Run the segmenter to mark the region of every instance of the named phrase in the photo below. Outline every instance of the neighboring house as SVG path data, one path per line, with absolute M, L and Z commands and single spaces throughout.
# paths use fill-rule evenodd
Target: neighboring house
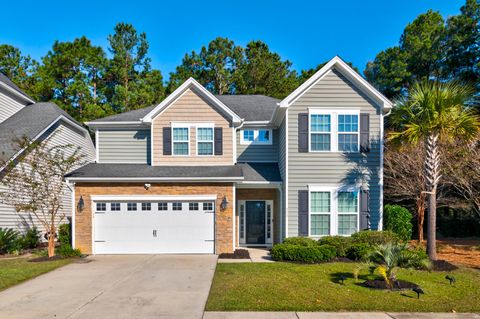
M 88 131 L 65 112 L 52 103 L 37 103 L 22 91 L 4 75 L 0 73 L 0 163 L 15 161 L 22 152 L 17 142 L 25 137 L 33 141 L 44 141 L 50 146 L 72 144 L 81 148 L 80 152 L 86 156 L 83 160 L 90 162 L 95 159 L 95 149 Z M 45 230 L 32 213 L 16 212 L 14 207 L 0 203 L 0 228 L 12 228 L 22 232 L 35 224 L 40 231 Z M 62 210 L 67 216 L 71 216 L 71 192 L 65 184 L 66 190 Z M 5 165 L 0 164 L 0 177 L 4 172 Z M 0 179 L 0 190 L 5 188 Z
M 382 207 L 383 118 L 393 105 L 339 58 L 335 57 L 307 81 L 282 101 L 259 95 L 213 95 L 193 79 L 188 80 L 158 105 L 96 120 L 86 124 L 96 133 L 97 161 L 78 169 L 67 176 L 68 182 L 74 184 L 74 245 L 85 253 L 107 254 L 126 253 L 227 253 L 241 246 L 269 246 L 287 237 L 300 236 L 348 235 L 363 229 L 381 229 Z

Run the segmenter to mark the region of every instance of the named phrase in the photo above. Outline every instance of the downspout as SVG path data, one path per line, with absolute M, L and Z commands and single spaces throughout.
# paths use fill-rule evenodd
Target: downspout
M 384 129 L 384 118 L 390 115 L 392 111 L 392 109 L 391 109 L 385 114 L 381 113 L 381 137 L 382 141 L 381 146 L 380 156 L 379 185 L 380 189 L 379 210 L 380 216 L 379 221 L 377 227 L 378 230 L 383 230 L 383 209 L 384 187 L 384 142 L 385 138 Z

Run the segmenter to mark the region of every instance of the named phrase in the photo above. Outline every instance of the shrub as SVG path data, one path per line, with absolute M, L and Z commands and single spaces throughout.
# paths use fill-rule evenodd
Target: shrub
M 35 248 L 39 245 L 40 241 L 41 233 L 37 230 L 36 226 L 32 226 L 34 227 L 28 229 L 24 236 L 20 237 L 19 239 L 21 248 L 24 249 L 31 249 Z
M 319 262 L 328 261 L 334 258 L 336 254 L 336 251 L 334 247 L 327 245 L 312 245 L 308 246 L 304 245 L 295 245 L 287 243 L 277 244 L 272 248 L 271 255 L 274 260 L 281 261 L 291 261 L 307 263 L 315 263 Z
M 319 245 L 329 245 L 335 248 L 337 257 L 346 257 L 347 253 L 347 251 L 350 247 L 352 244 L 352 240 L 350 237 L 338 236 L 325 236 L 318 240 Z
M 59 241 L 61 246 L 66 245 L 71 245 L 71 228 L 69 223 L 67 224 L 61 224 L 58 228 L 58 241 Z
M 20 249 L 19 244 L 18 238 L 19 238 L 18 234 L 15 230 L 7 228 L 0 228 L 0 254 L 11 253 L 12 253 L 19 250 Z
M 317 245 L 317 241 L 307 237 L 292 237 L 288 238 L 285 238 L 283 242 L 283 243 L 287 244 L 303 246 L 315 246 Z
M 57 251 L 61 256 L 65 258 L 76 257 L 80 257 L 81 255 L 81 251 L 78 249 L 74 249 L 69 245 L 71 244 L 62 244 L 58 249 L 58 251 Z
M 356 243 L 351 246 L 347 249 L 346 255 L 349 259 L 358 261 L 362 260 L 366 260 L 371 253 L 373 249 L 371 248 L 373 247 L 368 244 L 364 243 Z
M 388 243 L 398 243 L 399 239 L 397 235 L 391 231 L 379 231 L 365 230 L 352 234 L 351 238 L 353 243 L 363 243 L 368 244 L 372 246 L 385 244 Z
M 413 226 L 411 221 L 412 219 L 412 214 L 405 208 L 401 206 L 397 205 L 385 205 L 384 210 L 384 229 L 389 230 L 395 233 L 398 237 L 404 241 L 407 241 L 411 239 Z

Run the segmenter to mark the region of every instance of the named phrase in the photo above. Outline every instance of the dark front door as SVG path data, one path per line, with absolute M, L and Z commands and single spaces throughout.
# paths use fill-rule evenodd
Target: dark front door
M 265 201 L 246 201 L 246 244 L 265 244 L 265 225 L 266 221 L 265 206 Z

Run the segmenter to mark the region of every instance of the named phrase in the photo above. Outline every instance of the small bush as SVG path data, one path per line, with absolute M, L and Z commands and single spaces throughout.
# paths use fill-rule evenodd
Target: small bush
M 350 237 L 338 236 L 325 236 L 318 240 L 318 244 L 323 245 L 329 245 L 335 248 L 336 250 L 336 256 L 339 257 L 346 257 L 347 255 L 347 250 L 351 247 L 352 243 L 352 239 Z
M 279 261 L 291 261 L 307 263 L 316 263 L 321 262 L 328 261 L 334 258 L 336 254 L 336 251 L 334 247 L 327 245 L 312 245 L 308 246 L 304 245 L 295 245 L 287 243 L 278 244 L 273 247 L 271 253 L 272 259 Z
M 65 258 L 76 257 L 80 257 L 81 255 L 81 251 L 78 249 L 74 249 L 69 245 L 71 244 L 62 244 L 58 249 L 57 253 L 61 255 L 61 256 Z
M 384 205 L 384 229 L 389 230 L 395 233 L 401 240 L 406 241 L 411 240 L 413 226 L 411 221 L 412 219 L 412 214 L 405 208 L 401 206 L 397 205 Z
M 318 242 L 313 239 L 306 237 L 291 237 L 289 238 L 285 238 L 283 242 L 285 244 L 297 245 L 302 246 L 316 246 Z
M 400 240 L 396 234 L 391 231 L 378 231 L 366 230 L 355 233 L 351 235 L 352 241 L 354 243 L 363 243 L 367 244 L 371 246 L 380 245 L 388 243 L 398 243 Z
M 11 253 L 12 253 L 19 250 L 20 249 L 19 244 L 19 239 L 18 241 L 19 236 L 17 232 L 15 230 L 7 228 L 0 228 L 0 254 Z
M 67 224 L 61 224 L 58 228 L 58 240 L 61 246 L 66 245 L 71 245 L 71 228 L 69 223 Z
M 360 261 L 366 260 L 371 253 L 373 249 L 371 248 L 373 247 L 368 244 L 364 243 L 356 243 L 349 247 L 347 251 L 346 255 L 349 259 L 353 260 Z
M 404 252 L 404 260 L 407 260 L 408 262 L 406 265 L 400 264 L 401 267 L 405 267 L 407 268 L 409 267 L 421 270 L 429 270 L 433 267 L 426 252 L 422 247 L 417 247 L 419 248 L 414 248 L 406 249 Z
M 36 226 L 32 226 L 34 227 L 28 229 L 24 236 L 20 237 L 19 239 L 21 248 L 24 249 L 32 249 L 37 247 L 40 243 L 40 239 L 41 235 L 39 231 L 37 230 Z

